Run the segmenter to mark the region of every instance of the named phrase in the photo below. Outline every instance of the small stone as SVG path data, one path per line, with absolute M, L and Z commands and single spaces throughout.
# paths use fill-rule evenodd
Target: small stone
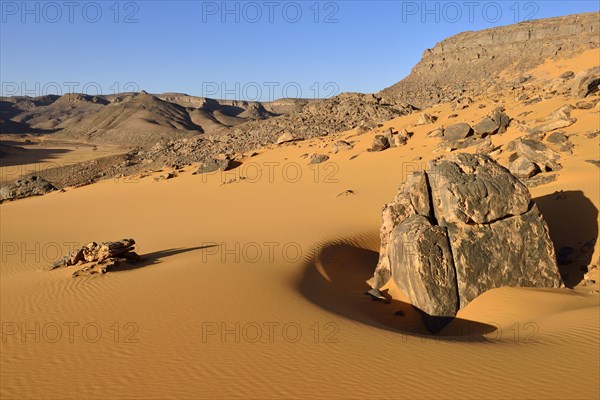
M 330 158 L 326 155 L 321 154 L 319 155 L 315 155 L 312 157 L 311 158 L 309 164 L 318 164 L 326 161 Z

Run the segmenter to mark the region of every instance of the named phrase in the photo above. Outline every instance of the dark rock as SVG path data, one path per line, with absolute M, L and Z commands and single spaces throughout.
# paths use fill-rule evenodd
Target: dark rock
M 576 108 L 581 109 L 591 109 L 594 107 L 594 103 L 587 101 L 580 101 L 575 104 Z
M 199 174 L 210 173 L 215 172 L 220 170 L 225 172 L 231 168 L 232 162 L 230 158 L 226 157 L 224 158 L 212 158 L 206 161 L 198 168 L 194 174 Z
M 599 88 L 600 80 L 600 65 L 587 71 L 579 76 L 574 80 L 573 85 L 571 92 L 572 96 L 576 98 L 582 98 L 586 97 L 591 94 L 598 92 Z
M 427 113 L 424 113 L 420 114 L 419 118 L 416 123 L 416 125 L 424 125 L 429 124 L 435 122 L 438 118 L 435 116 L 431 115 Z
M 567 72 L 563 72 L 559 77 L 559 78 L 567 80 L 573 78 L 575 75 L 573 71 L 565 71 Z
M 390 234 L 390 253 L 389 257 L 392 268 L 391 273 L 401 290 L 408 295 L 413 305 L 432 317 L 454 317 L 459 310 L 459 301 L 456 286 L 456 279 L 454 263 L 445 228 L 440 226 L 432 225 L 428 218 L 420 215 L 412 215 L 396 226 Z M 429 324 L 428 317 L 424 321 Z
M 354 146 L 350 143 L 346 141 L 342 140 L 337 140 L 332 146 L 332 153 L 336 154 L 340 151 L 344 151 L 353 149 Z
M 547 137 L 546 140 L 551 143 L 556 144 L 562 144 L 568 141 L 568 137 L 564 135 L 564 132 L 560 132 L 556 131 L 558 132 L 554 132 Z
M 292 134 L 288 132 L 289 133 L 285 133 L 279 136 L 276 142 L 277 145 L 281 144 L 291 142 L 295 140 L 295 138 Z
M 473 127 L 473 129 L 477 135 L 484 137 L 490 135 L 497 133 L 501 126 L 490 117 L 486 117 L 483 119 Z
M 594 139 L 596 137 L 600 135 L 600 131 L 596 131 L 594 132 L 589 132 L 585 134 L 586 138 L 590 139 Z
M 511 163 L 509 167 L 510 172 L 516 177 L 520 179 L 526 179 L 531 177 L 541 172 L 540 168 L 537 165 L 526 158 L 522 157 L 519 157 Z
M 557 162 L 560 160 L 560 156 L 541 142 L 523 139 L 515 141 L 515 149 L 519 156 L 523 157 L 537 164 L 541 168 L 546 171 L 554 171 L 559 170 L 563 167 Z
M 557 174 L 539 174 L 541 175 L 536 175 L 528 179 L 524 179 L 523 182 L 524 183 L 526 187 L 531 188 L 539 186 L 550 183 L 556 180 L 557 178 Z
M 352 190 L 345 190 L 337 195 L 336 197 L 343 197 L 351 195 L 353 195 L 356 193 Z
M 373 140 L 373 142 L 372 147 L 367 151 L 375 152 L 382 151 L 387 149 L 391 146 L 388 140 L 385 136 L 381 135 L 376 135 Z
M 426 326 L 431 330 L 437 330 L 476 297 L 487 290 L 501 286 L 560 287 L 562 283 L 556 265 L 554 249 L 546 223 L 525 186 L 505 169 L 485 155 L 454 154 L 431 161 L 426 172 L 418 172 L 408 177 L 393 201 L 385 206 L 382 212 L 381 243 L 380 258 L 375 272 L 371 290 L 377 292 L 391 277 L 414 305 L 422 311 Z
M 600 160 L 584 160 L 587 162 L 596 166 L 600 168 Z
M 562 128 L 567 127 L 573 124 L 577 121 L 575 118 L 571 118 L 570 114 L 574 107 L 568 104 L 566 104 L 555 111 L 546 117 L 544 123 L 535 127 L 530 130 L 530 133 L 545 133 L 554 130 Z
M 449 141 L 463 139 L 471 135 L 473 131 L 470 125 L 466 123 L 459 123 L 448 126 L 444 131 L 443 134 L 444 139 Z
M 496 133 L 500 134 L 505 133 L 511 121 L 510 117 L 506 114 L 504 112 L 502 108 L 497 108 L 495 109 L 494 109 L 491 115 L 491 119 L 499 126 L 498 130 Z
M 309 164 L 318 164 L 326 161 L 330 158 L 326 155 L 321 154 L 319 155 L 315 155 L 312 157 L 311 158 Z
M 13 200 L 32 196 L 43 195 L 57 189 L 49 182 L 43 178 L 33 175 L 31 175 L 17 180 L 12 184 L 0 187 L 0 201 Z

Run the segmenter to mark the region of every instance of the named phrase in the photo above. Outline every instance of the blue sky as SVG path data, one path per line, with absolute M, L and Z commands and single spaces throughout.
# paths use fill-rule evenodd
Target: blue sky
M 71 92 L 108 93 L 142 89 L 152 93 L 179 92 L 208 97 L 265 101 L 281 97 L 324 97 L 346 91 L 375 92 L 393 84 L 406 76 L 425 50 L 446 37 L 467 30 L 478 30 L 520 21 L 599 10 L 598 1 L 268 1 L 71 1 L 1 1 L 0 32 L 0 75 L 2 95 L 34 95 Z

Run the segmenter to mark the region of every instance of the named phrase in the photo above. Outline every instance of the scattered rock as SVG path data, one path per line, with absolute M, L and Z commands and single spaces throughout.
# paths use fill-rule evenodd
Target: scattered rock
M 330 158 L 326 155 L 322 154 L 316 155 L 316 154 L 311 157 L 309 164 L 318 164 L 326 161 Z
M 568 141 L 568 137 L 562 132 L 558 131 L 554 132 L 548 136 L 546 140 L 551 143 L 556 144 L 562 144 Z
M 541 172 L 541 171 L 537 164 L 524 157 L 519 157 L 511 163 L 509 167 L 510 172 L 516 177 L 520 179 L 526 179 L 531 177 Z
M 17 180 L 12 184 L 0 187 L 0 201 L 14 200 L 31 196 L 43 195 L 57 189 L 49 182 L 43 178 L 34 175 L 30 175 Z
M 276 143 L 277 145 L 294 141 L 295 139 L 292 133 L 285 133 L 281 135 L 280 135 L 277 140 Z
M 412 132 L 409 132 L 405 129 L 400 130 L 399 132 L 395 132 L 391 127 L 389 133 L 384 136 L 388 141 L 390 147 L 398 147 L 406 145 L 408 141 L 413 134 Z
M 542 143 L 536 141 L 524 139 L 518 139 L 515 141 L 515 149 L 518 155 L 527 159 L 536 164 L 544 171 L 556 171 L 561 169 L 562 167 L 558 162 L 560 159 L 560 155 L 552 150 Z
M 571 92 L 571 95 L 576 98 L 584 98 L 594 93 L 598 92 L 599 88 L 600 80 L 600 66 L 597 66 L 583 73 L 574 80 L 573 85 Z
M 586 160 L 584 161 L 592 164 L 600 168 L 600 161 L 598 160 Z
M 538 96 L 538 97 L 533 98 L 529 100 L 523 102 L 524 105 L 529 105 L 537 103 L 543 100 L 542 99 L 542 98 Z
M 528 179 L 526 179 L 522 180 L 523 184 L 525 184 L 526 187 L 531 188 L 539 186 L 550 183 L 556 180 L 557 178 L 557 174 L 540 174 L 542 175 L 537 175 Z
M 596 132 L 592 132 L 586 133 L 586 138 L 590 139 L 594 139 L 596 137 L 600 135 L 600 131 L 594 131 Z
M 499 127 L 496 133 L 500 134 L 505 133 L 511 122 L 511 118 L 505 113 L 502 107 L 497 107 L 492 111 L 491 118 Z
M 470 125 L 466 123 L 459 123 L 448 126 L 443 132 L 444 139 L 450 141 L 463 139 L 471 135 L 473 131 Z
M 377 152 L 385 150 L 389 148 L 390 144 L 388 140 L 385 136 L 381 135 L 376 135 L 374 138 L 372 146 L 368 151 L 373 152 Z
M 572 79 L 575 75 L 573 71 L 565 71 L 567 72 L 563 72 L 559 77 L 559 78 L 567 80 L 570 79 Z
M 212 158 L 205 162 L 198 168 L 194 174 L 200 174 L 216 172 L 217 170 L 226 171 L 230 169 L 232 165 L 231 159 L 227 157 L 222 158 Z
M 452 110 L 461 110 L 469 107 L 469 105 L 473 102 L 472 98 L 468 97 L 464 97 L 466 98 L 461 98 L 454 102 L 451 107 Z
M 549 132 L 558 129 L 573 125 L 578 120 L 575 118 L 571 118 L 571 112 L 574 108 L 570 104 L 566 104 L 560 108 L 549 115 L 545 119 L 546 122 L 533 128 L 529 130 L 530 133 Z
M 154 181 L 158 181 L 171 179 L 175 177 L 176 176 L 174 173 L 170 172 L 168 173 L 162 174 L 154 178 Z
M 473 127 L 473 129 L 477 135 L 483 137 L 494 134 L 499 131 L 500 126 L 490 117 L 486 117 L 483 119 Z
M 587 101 L 580 101 L 576 103 L 575 107 L 578 109 L 591 109 L 594 107 L 594 103 Z
M 339 197 L 353 195 L 356 193 L 352 190 L 345 190 L 345 191 L 340 193 L 335 197 Z
M 488 137 L 482 141 L 478 144 L 475 150 L 476 153 L 484 154 L 488 154 L 495 150 L 496 150 L 500 149 L 498 147 L 494 146 L 490 138 Z
M 417 126 L 422 125 L 430 124 L 436 121 L 438 117 L 434 116 L 433 116 L 427 113 L 421 113 L 416 123 Z
M 427 137 L 432 138 L 442 138 L 444 135 L 444 129 L 441 127 L 431 131 L 427 134 Z
M 346 141 L 342 140 L 337 140 L 332 146 L 332 153 L 336 154 L 340 151 L 344 151 L 353 149 L 354 146 L 350 143 Z

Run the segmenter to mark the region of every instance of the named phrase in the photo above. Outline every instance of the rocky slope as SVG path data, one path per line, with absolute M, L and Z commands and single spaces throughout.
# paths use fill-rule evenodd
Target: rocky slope
M 534 67 L 549 59 L 570 56 L 585 49 L 600 47 L 600 13 L 588 13 L 561 17 L 528 21 L 517 24 L 472 32 L 464 32 L 446 39 L 424 52 L 422 59 L 405 79 L 381 92 L 386 95 L 398 97 L 420 108 L 424 108 L 439 103 L 452 101 L 465 96 L 482 94 L 493 85 L 502 81 L 501 74 L 510 69 L 511 73 L 521 72 Z

